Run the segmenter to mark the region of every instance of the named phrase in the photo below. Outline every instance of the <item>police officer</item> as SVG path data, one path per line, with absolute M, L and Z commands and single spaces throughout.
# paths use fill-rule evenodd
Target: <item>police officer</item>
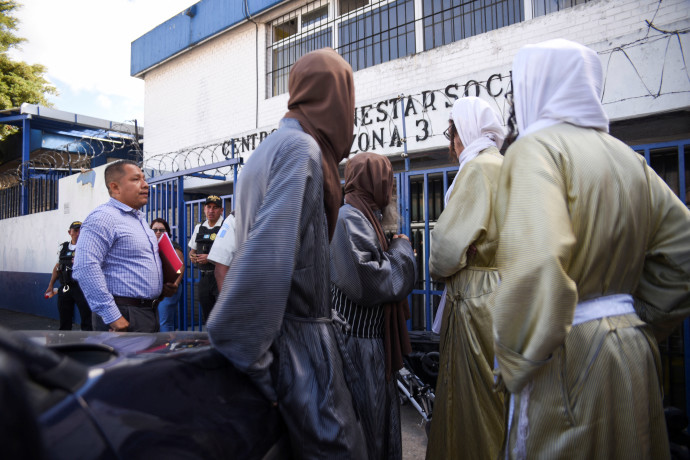
M 217 299 L 218 292 L 216 280 L 214 276 L 214 265 L 207 258 L 208 254 L 219 231 L 223 222 L 222 211 L 222 202 L 221 198 L 215 195 L 209 195 L 205 202 L 204 209 L 206 220 L 201 224 L 197 224 L 195 228 L 189 243 L 190 253 L 190 258 L 197 266 L 200 272 L 200 280 L 198 285 L 199 299 L 205 321 L 208 317 Z
M 58 299 L 58 306 L 60 326 L 59 330 L 72 330 L 74 308 L 75 302 L 78 307 L 81 319 L 81 331 L 92 331 L 91 310 L 77 281 L 72 278 L 72 269 L 77 241 L 79 236 L 81 225 L 80 221 L 72 222 L 68 230 L 71 240 L 65 242 L 60 245 L 59 254 L 59 259 L 52 272 L 52 276 L 45 294 L 45 298 L 51 298 L 57 291 Z M 60 279 L 61 287 L 57 289 L 54 288 L 54 284 L 57 279 Z

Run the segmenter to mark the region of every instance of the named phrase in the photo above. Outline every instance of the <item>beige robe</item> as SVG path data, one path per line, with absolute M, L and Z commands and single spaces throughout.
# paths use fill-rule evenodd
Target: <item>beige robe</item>
M 508 149 L 500 178 L 496 207 L 500 238 L 497 260 L 502 282 L 491 299 L 498 362 L 504 383 L 513 396 L 514 408 L 510 421 L 509 450 L 510 458 L 637 458 L 660 459 L 670 457 L 662 406 L 659 353 L 652 331 L 664 337 L 690 313 L 690 212 L 639 155 L 618 140 L 602 132 L 560 123 L 522 138 Z M 649 327 L 634 314 L 603 318 L 571 326 L 577 302 L 614 294 L 633 294 L 640 317 L 653 325 Z
M 433 279 L 445 279 L 448 292 L 441 331 L 440 348 L 440 367 L 435 396 L 435 404 L 427 451 L 427 459 L 461 458 L 468 459 L 495 459 L 500 450 L 504 433 L 503 395 L 493 390 L 493 377 L 494 351 L 491 316 L 487 308 L 488 297 L 498 285 L 498 273 L 495 262 L 498 234 L 493 214 L 493 203 L 503 158 L 495 147 L 485 150 L 462 169 L 448 203 L 431 233 L 430 272 Z M 472 243 L 477 249 L 476 254 L 468 258 L 467 251 Z

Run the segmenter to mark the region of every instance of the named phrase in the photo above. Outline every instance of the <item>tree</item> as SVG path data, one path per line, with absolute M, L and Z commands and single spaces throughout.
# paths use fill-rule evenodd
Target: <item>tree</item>
M 38 64 L 30 65 L 21 61 L 17 62 L 9 58 L 8 51 L 18 46 L 27 39 L 18 37 L 13 33 L 17 30 L 18 19 L 11 14 L 22 5 L 13 0 L 1 0 L 0 5 L 0 110 L 18 107 L 23 103 L 39 104 L 50 107 L 53 105 L 47 100 L 47 95 L 58 95 L 57 89 L 44 78 L 47 69 L 42 65 Z M 0 140 L 12 131 L 8 126 L 4 126 L 0 136 Z

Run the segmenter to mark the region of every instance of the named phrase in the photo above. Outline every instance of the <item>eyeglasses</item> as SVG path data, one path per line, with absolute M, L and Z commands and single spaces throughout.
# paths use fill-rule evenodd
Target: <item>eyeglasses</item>
M 163 228 L 153 228 L 154 233 L 164 233 L 166 230 Z
M 447 140 L 451 140 L 451 127 L 449 126 L 443 133 L 444 135 Z

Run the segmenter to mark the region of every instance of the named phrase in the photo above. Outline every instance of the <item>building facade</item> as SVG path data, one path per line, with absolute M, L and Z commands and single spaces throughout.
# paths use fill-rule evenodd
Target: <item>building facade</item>
M 455 164 L 447 157 L 448 143 L 443 136 L 452 102 L 465 94 L 483 97 L 507 119 L 512 60 L 520 46 L 554 38 L 565 38 L 585 44 L 599 53 L 605 74 L 603 104 L 611 120 L 611 132 L 642 153 L 686 203 L 688 199 L 688 161 L 684 161 L 690 142 L 690 75 L 684 54 L 690 47 L 690 3 L 685 0 L 590 1 L 500 0 L 451 1 L 447 0 L 261 0 L 238 2 L 202 0 L 132 43 L 132 75 L 145 80 L 145 110 L 146 126 L 145 165 L 159 173 L 219 162 L 231 154 L 246 160 L 265 137 L 275 129 L 287 109 L 289 67 L 304 53 L 326 46 L 334 47 L 353 67 L 356 93 L 356 117 L 351 152 L 370 151 L 389 156 L 396 170 L 403 230 L 413 238 L 420 265 L 419 282 L 413 298 L 413 329 L 429 329 L 441 291 L 429 277 L 426 263 L 429 232 L 442 209 L 442 197 L 454 174 Z M 184 192 L 231 194 L 233 179 L 230 168 L 184 178 Z
M 686 0 L 476 0 L 463 2 L 452 0 L 247 0 L 240 2 L 202 0 L 133 42 L 131 74 L 145 81 L 145 113 L 146 123 L 145 166 L 156 174 L 188 170 L 195 171 L 175 184 L 190 199 L 211 192 L 231 198 L 234 180 L 232 168 L 215 168 L 211 174 L 198 174 L 204 165 L 221 163 L 229 157 L 245 159 L 275 129 L 287 109 L 289 68 L 303 54 L 328 45 L 340 53 L 353 66 L 357 109 L 351 152 L 370 151 L 389 156 L 396 171 L 398 201 L 402 217 L 401 230 L 411 236 L 418 258 L 419 274 L 412 300 L 411 329 L 429 330 L 443 287 L 428 277 L 428 251 L 430 231 L 443 208 L 442 198 L 458 166 L 448 159 L 448 143 L 443 135 L 453 101 L 467 94 L 484 98 L 507 119 L 512 60 L 521 46 L 555 38 L 567 38 L 591 47 L 599 54 L 605 74 L 603 104 L 611 121 L 611 132 L 643 155 L 685 203 L 690 202 L 690 157 L 690 72 L 686 55 L 690 45 L 690 3 Z M 684 367 L 671 364 L 681 356 L 690 356 L 690 327 L 665 346 L 665 363 L 681 377 L 668 377 L 666 390 L 675 404 L 685 406 L 685 389 L 670 381 L 684 380 Z M 198 210 L 187 207 L 179 236 L 190 234 Z

